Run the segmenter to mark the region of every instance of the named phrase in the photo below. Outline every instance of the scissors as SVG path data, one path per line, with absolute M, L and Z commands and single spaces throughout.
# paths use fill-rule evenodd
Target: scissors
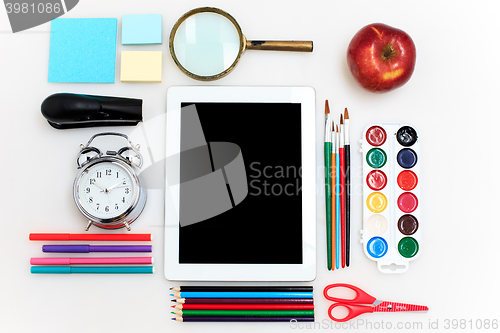
M 377 300 L 373 297 L 357 287 L 349 284 L 339 283 L 326 286 L 323 292 L 325 298 L 331 301 L 338 302 L 331 305 L 328 310 L 329 317 L 334 321 L 339 322 L 346 322 L 364 313 L 383 312 L 426 312 L 429 310 L 427 306 L 390 302 Z M 346 299 L 333 297 L 327 294 L 333 288 L 346 288 L 354 291 L 357 295 L 352 299 Z M 345 307 L 348 311 L 347 317 L 337 318 L 333 316 L 332 311 L 337 307 Z M 362 304 L 370 304 L 368 305 L 360 305 Z

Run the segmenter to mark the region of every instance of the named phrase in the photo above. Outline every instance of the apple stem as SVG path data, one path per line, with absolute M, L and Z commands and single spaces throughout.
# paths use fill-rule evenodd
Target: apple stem
M 385 58 L 389 57 L 394 50 L 393 46 L 390 46 L 384 53 L 384 57 L 387 57 Z

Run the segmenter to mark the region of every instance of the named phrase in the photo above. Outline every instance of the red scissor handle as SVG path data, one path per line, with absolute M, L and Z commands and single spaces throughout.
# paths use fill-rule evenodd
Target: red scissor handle
M 329 317 L 334 321 L 339 322 L 345 322 L 350 320 L 364 313 L 371 313 L 374 311 L 374 307 L 370 306 L 357 305 L 342 303 L 334 303 L 329 307 L 328 312 Z M 332 312 L 335 307 L 343 307 L 347 309 L 348 313 L 346 317 L 342 318 L 337 318 L 333 316 Z
M 324 297 L 328 300 L 341 303 L 368 304 L 373 304 L 376 300 L 376 299 L 359 288 L 355 286 L 349 284 L 341 283 L 337 283 L 335 284 L 331 284 L 325 287 L 324 292 L 323 290 Z M 357 295 L 352 299 L 345 299 L 333 297 L 328 295 L 328 291 L 335 288 L 341 288 L 341 287 L 353 290 Z

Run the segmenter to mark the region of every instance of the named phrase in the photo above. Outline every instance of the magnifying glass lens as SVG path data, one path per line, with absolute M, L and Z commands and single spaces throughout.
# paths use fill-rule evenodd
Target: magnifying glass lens
M 240 36 L 235 26 L 230 20 L 223 16 L 216 13 L 208 12 L 200 12 L 189 17 L 179 25 L 174 37 L 173 44 L 173 50 L 179 62 L 185 69 L 193 74 L 200 76 L 212 76 L 222 73 L 234 63 L 240 52 Z

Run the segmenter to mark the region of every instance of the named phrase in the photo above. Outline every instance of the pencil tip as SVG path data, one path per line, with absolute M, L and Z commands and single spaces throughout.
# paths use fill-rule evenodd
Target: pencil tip
M 347 108 L 345 108 L 344 115 L 344 119 L 348 120 L 349 118 L 349 113 Z
M 175 316 L 174 318 L 171 318 L 171 320 L 176 320 Z
M 175 299 L 170 300 L 173 302 L 174 302 L 178 301 Z
M 175 305 L 170 306 L 173 308 L 174 308 L 177 306 Z
M 325 100 L 325 114 L 329 114 L 330 112 L 328 100 Z

